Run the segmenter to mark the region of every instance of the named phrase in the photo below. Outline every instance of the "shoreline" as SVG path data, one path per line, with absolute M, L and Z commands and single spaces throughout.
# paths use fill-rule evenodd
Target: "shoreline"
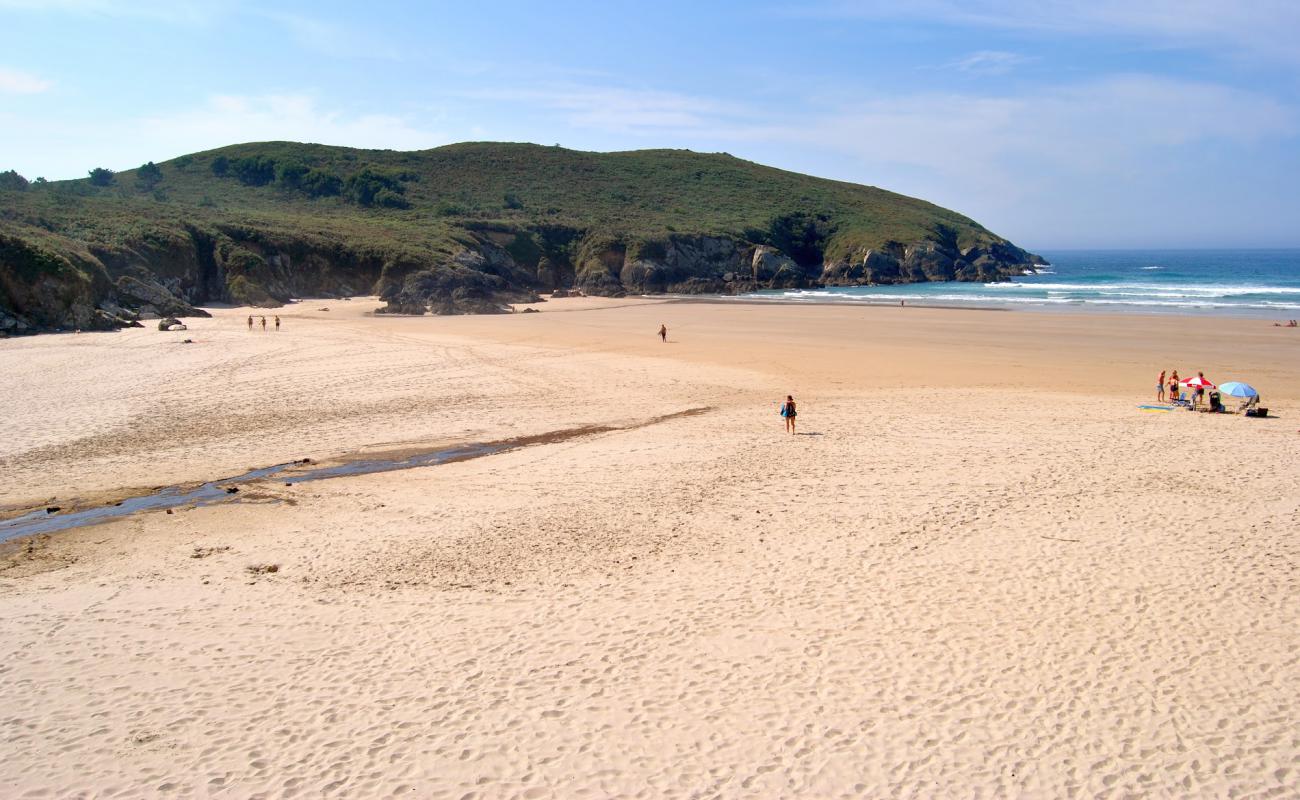
M 961 311 L 988 311 L 1054 314 L 1080 314 L 1121 317 L 1136 316 L 1164 319 L 1173 317 L 1206 320 L 1256 320 L 1277 322 L 1279 318 L 1262 310 L 1252 310 L 1240 313 L 1224 313 L 1222 307 L 1203 311 L 1185 310 L 1154 311 L 1150 305 L 1134 304 L 1131 311 L 1115 310 L 1114 306 L 1122 304 L 1101 304 L 1082 301 L 1063 303 L 1041 303 L 1028 302 L 1000 305 L 994 303 L 965 305 L 925 302 L 923 297 L 916 299 L 903 297 L 907 302 L 906 308 L 919 308 Z M 645 299 L 668 298 L 673 302 L 691 302 L 740 303 L 811 306 L 901 307 L 896 303 L 875 299 L 854 300 L 850 297 L 840 300 L 824 298 L 802 300 L 789 297 L 764 297 L 713 295 L 637 295 Z M 1281 310 L 1281 314 L 1298 313 L 1294 310 Z

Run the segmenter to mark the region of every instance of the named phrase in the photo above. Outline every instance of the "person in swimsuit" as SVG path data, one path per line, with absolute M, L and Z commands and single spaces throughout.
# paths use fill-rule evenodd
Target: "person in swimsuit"
M 1198 371 L 1197 375 L 1199 383 L 1202 384 L 1196 387 L 1193 398 L 1193 407 L 1199 407 L 1204 400 L 1205 394 L 1205 386 L 1203 385 L 1205 382 L 1203 372 Z
M 267 320 L 263 315 L 260 320 L 262 330 L 265 331 L 267 326 Z
M 663 342 L 666 343 L 667 332 L 666 325 L 661 324 L 658 334 Z
M 248 322 L 248 328 L 250 331 L 253 329 L 254 321 L 252 315 L 249 315 L 247 322 Z
M 797 414 L 797 406 L 791 395 L 787 395 L 787 400 L 781 405 L 780 414 L 784 419 L 787 432 L 793 435 L 795 432 L 795 426 Z
M 280 331 L 281 321 L 277 314 L 274 318 L 274 324 L 276 332 Z
M 1157 398 L 1158 402 L 1163 402 L 1165 398 L 1165 383 L 1166 373 L 1163 369 L 1158 377 L 1157 386 Z

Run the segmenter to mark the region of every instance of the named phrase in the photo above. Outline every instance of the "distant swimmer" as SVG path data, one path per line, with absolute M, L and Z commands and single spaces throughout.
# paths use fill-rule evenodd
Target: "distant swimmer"
M 253 329 L 254 321 L 253 316 L 249 314 L 247 322 L 248 324 L 248 328 L 250 331 Z
M 260 318 L 261 326 L 262 330 L 265 331 L 267 327 L 267 321 L 264 315 Z
M 787 400 L 781 405 L 780 414 L 784 419 L 787 432 L 791 434 L 795 434 L 795 426 L 797 414 L 797 407 L 792 395 L 787 395 Z
M 663 342 L 666 343 L 667 331 L 666 325 L 661 324 L 658 334 Z
M 275 330 L 279 332 L 281 325 L 281 321 L 278 315 L 274 316 L 274 322 Z

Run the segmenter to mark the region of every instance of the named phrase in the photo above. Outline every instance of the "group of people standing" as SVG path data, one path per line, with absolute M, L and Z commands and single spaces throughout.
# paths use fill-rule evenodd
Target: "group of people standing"
M 248 329 L 251 331 L 254 327 L 254 317 L 250 314 L 247 319 Z M 263 331 L 267 330 L 267 320 L 265 316 L 260 316 L 260 324 Z M 274 327 L 277 332 L 281 326 L 281 321 L 277 314 L 274 317 Z
M 1169 376 L 1166 384 L 1166 371 L 1162 370 L 1157 381 L 1157 401 L 1166 402 L 1166 385 L 1168 394 L 1167 402 L 1177 402 L 1181 395 L 1181 383 L 1178 372 L 1175 368 Z M 1198 408 L 1206 398 L 1206 386 L 1209 382 L 1204 377 L 1203 372 L 1198 371 L 1196 376 L 1199 380 L 1189 386 L 1192 390 L 1191 405 L 1193 409 Z M 1222 407 L 1219 392 L 1211 385 L 1209 400 L 1211 410 L 1218 410 Z

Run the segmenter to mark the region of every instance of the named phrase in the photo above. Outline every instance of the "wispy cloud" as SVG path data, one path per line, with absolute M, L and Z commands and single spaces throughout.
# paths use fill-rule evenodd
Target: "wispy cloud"
M 313 96 L 302 94 L 251 95 L 218 95 L 195 107 L 97 124 L 94 137 L 87 137 L 82 119 L 19 119 L 18 114 L 0 111 L 0 153 L 27 153 L 22 169 L 29 176 L 43 175 L 52 179 L 84 176 L 86 170 L 97 165 L 123 170 L 150 160 L 159 161 L 191 152 L 248 141 L 289 140 L 367 148 L 409 150 L 430 148 L 453 141 L 450 137 L 404 117 L 387 114 L 361 114 L 322 106 Z
M 1017 67 L 1033 60 L 1025 56 L 1005 51 L 983 50 L 972 53 L 966 57 L 950 63 L 944 66 L 966 73 L 986 75 L 1000 75 L 1008 73 Z
M 223 13 L 228 4 L 201 0 L 0 0 L 0 9 L 26 12 L 74 14 L 86 16 L 117 17 L 145 19 L 176 23 L 206 23 Z
M 1300 4 L 1290 0 L 1146 0 L 1087 0 L 912 0 L 904 4 L 887 0 L 836 0 L 799 5 L 793 13 L 822 18 L 890 19 L 927 22 L 966 27 L 982 27 L 1073 35 L 1135 36 L 1161 46 L 1180 45 L 1292 63 L 1300 62 L 1300 49 L 1294 44 L 1300 35 Z
M 36 94 L 44 92 L 52 87 L 53 83 L 30 73 L 0 67 L 0 93 L 21 94 Z
M 721 121 L 733 121 L 750 113 L 738 104 L 700 96 L 660 90 L 574 85 L 566 84 L 539 88 L 487 89 L 460 93 L 462 97 L 493 102 L 521 103 L 536 109 L 559 114 L 571 125 L 581 128 L 592 128 L 610 132 L 643 135 L 656 135 L 664 133 L 686 133 L 716 126 Z
M 357 147 L 410 150 L 427 148 L 448 142 L 446 137 L 417 127 L 402 117 L 386 114 L 352 114 L 320 107 L 313 96 L 302 94 L 274 94 L 253 96 L 215 95 L 200 107 L 152 116 L 140 121 L 157 141 L 170 143 L 170 147 L 161 147 L 168 153 L 180 153 L 243 141 L 274 140 L 301 141 Z
M 266 11 L 259 10 L 248 12 L 253 16 L 264 18 L 280 25 L 299 47 L 332 57 L 356 57 L 401 60 L 401 56 L 388 39 L 372 35 L 354 25 L 348 26 L 321 17 L 280 11 Z

